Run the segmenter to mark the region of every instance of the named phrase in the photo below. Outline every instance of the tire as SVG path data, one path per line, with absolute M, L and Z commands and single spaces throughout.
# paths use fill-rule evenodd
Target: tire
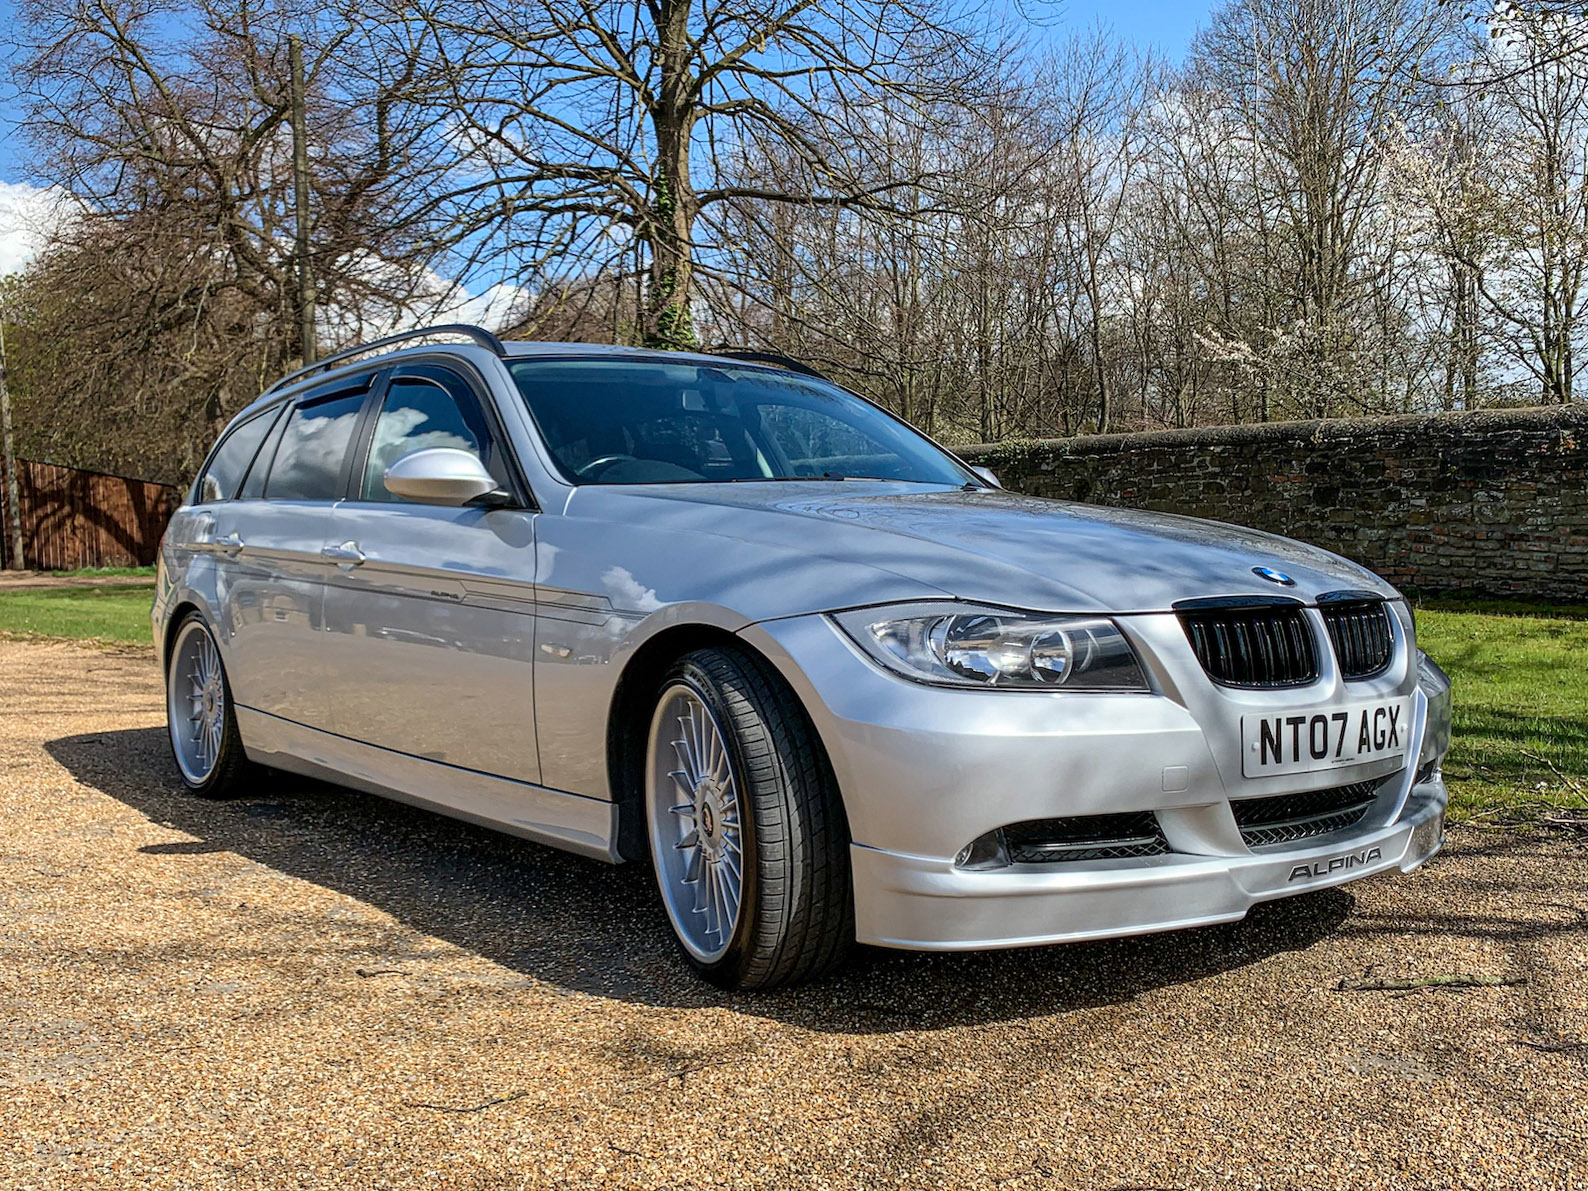
M 690 964 L 708 981 L 729 989 L 759 989 L 811 979 L 839 965 L 853 944 L 854 933 L 848 831 L 835 779 L 804 710 L 776 673 L 748 652 L 724 647 L 693 652 L 680 659 L 662 679 L 655 698 L 647 740 L 644 796 L 651 855 L 662 899 L 680 947 Z
M 191 612 L 180 622 L 169 653 L 165 675 L 168 738 L 179 774 L 189 791 L 204 798 L 225 798 L 245 795 L 258 770 L 246 757 L 228 681 L 213 634 L 199 612 Z

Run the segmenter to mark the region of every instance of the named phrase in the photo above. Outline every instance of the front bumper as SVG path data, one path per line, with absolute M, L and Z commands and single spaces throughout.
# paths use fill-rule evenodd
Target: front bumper
M 1017 866 L 991 872 L 969 871 L 937 859 L 854 846 L 851 855 L 863 943 L 922 950 L 969 950 L 1017 947 L 1158 932 L 1240 919 L 1257 903 L 1341 884 L 1392 869 L 1410 873 L 1436 853 L 1443 842 L 1446 794 L 1437 778 L 1416 787 L 1403 818 L 1385 828 L 1347 835 L 1312 847 L 1239 857 L 1171 855 L 1135 861 L 1117 867 Z
M 1209 684 L 1173 615 L 1121 619 L 1151 672 L 1152 696 L 969 691 L 922 686 L 881 672 L 820 616 L 750 625 L 742 634 L 777 665 L 802 699 L 829 753 L 849 818 L 857 939 L 874 945 L 943 950 L 998 948 L 1144 933 L 1237 919 L 1259 902 L 1421 864 L 1440 847 L 1447 796 L 1436 763 L 1448 745 L 1448 691 L 1421 674 L 1406 638 L 1391 672 L 1371 681 L 1345 683 L 1326 669 L 1312 688 L 1279 692 L 1229 691 Z M 1242 777 L 1240 716 L 1256 710 L 1344 705 L 1355 699 L 1412 695 L 1413 721 L 1404 757 L 1331 771 L 1250 779 Z M 1022 820 L 1152 811 L 1170 846 L 1163 855 L 972 869 L 955 863 L 962 849 L 985 832 Z M 1232 812 L 1231 801 L 1319 791 L 1359 781 L 1379 782 L 1374 809 L 1353 828 L 1276 847 L 1248 847 Z

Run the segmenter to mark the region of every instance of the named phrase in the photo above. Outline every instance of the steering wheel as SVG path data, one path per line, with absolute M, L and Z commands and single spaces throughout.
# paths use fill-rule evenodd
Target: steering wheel
M 635 456 L 629 454 L 615 453 L 598 457 L 575 469 L 575 474 L 582 479 L 590 478 L 599 470 L 624 461 L 637 461 Z

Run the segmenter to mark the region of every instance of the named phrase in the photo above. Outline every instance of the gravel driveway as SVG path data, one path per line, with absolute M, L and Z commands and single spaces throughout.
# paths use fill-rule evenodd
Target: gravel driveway
M 867 950 L 829 982 L 770 995 L 725 996 L 696 982 L 675 958 L 645 870 L 601 866 L 358 794 L 279 777 L 252 801 L 207 804 L 179 794 L 162 734 L 158 680 L 149 661 L 62 645 L 0 643 L 0 1186 L 7 1188 L 1013 1187 L 1018 1188 L 1587 1187 L 1588 849 L 1570 839 L 1461 831 L 1427 871 L 1261 907 L 1245 923 L 1146 939 L 1003 954 L 930 957 Z M 1515 984 L 1399 993 L 1336 988 L 1350 982 L 1470 973 Z

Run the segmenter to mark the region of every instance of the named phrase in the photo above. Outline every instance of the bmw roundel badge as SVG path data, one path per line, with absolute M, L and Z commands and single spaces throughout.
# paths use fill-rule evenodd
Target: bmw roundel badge
M 1253 573 L 1266 580 L 1282 586 L 1295 586 L 1295 580 L 1282 572 L 1265 566 L 1252 567 Z

